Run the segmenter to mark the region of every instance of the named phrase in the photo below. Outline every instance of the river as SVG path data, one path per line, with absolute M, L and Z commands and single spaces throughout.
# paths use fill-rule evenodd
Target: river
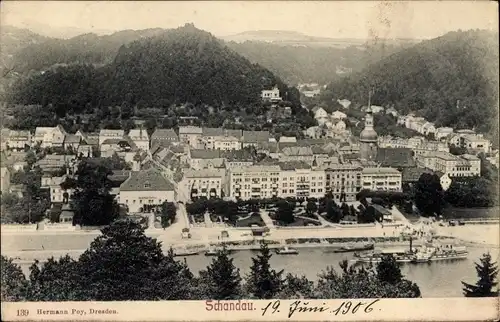
M 475 283 L 477 279 L 474 262 L 479 260 L 483 253 L 489 252 L 495 261 L 499 262 L 499 248 L 474 247 L 468 246 L 469 254 L 468 259 L 452 261 L 432 262 L 428 264 L 402 264 L 402 271 L 406 278 L 418 284 L 423 297 L 463 297 L 461 281 L 466 281 L 470 283 Z M 317 280 L 317 275 L 329 266 L 339 269 L 338 263 L 344 259 L 353 259 L 353 253 L 325 253 L 319 248 L 309 248 L 307 249 L 299 249 L 299 255 L 282 255 L 272 254 L 271 264 L 274 269 L 281 270 L 295 274 L 303 275 L 312 280 Z M 235 266 L 239 268 L 242 276 L 247 274 L 252 263 L 251 258 L 256 253 L 252 251 L 239 251 L 232 254 Z M 203 269 L 211 262 L 212 258 L 201 255 L 184 257 L 193 273 L 197 274 L 199 270 Z M 29 264 L 21 264 L 24 274 L 29 275 Z

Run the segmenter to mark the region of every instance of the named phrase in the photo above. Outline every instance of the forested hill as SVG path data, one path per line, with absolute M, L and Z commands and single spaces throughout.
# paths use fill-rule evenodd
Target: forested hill
M 112 62 L 121 46 L 143 38 L 157 35 L 165 31 L 159 28 L 154 29 L 136 30 L 126 30 L 114 33 L 110 35 L 100 36 L 91 33 L 81 35 L 68 39 L 47 38 L 42 42 L 33 43 L 23 47 L 14 56 L 13 66 L 17 72 L 24 73 L 33 70 L 37 71 L 46 69 L 56 64 L 71 64 L 76 63 L 103 64 Z
M 323 47 L 304 45 L 300 46 L 276 44 L 257 41 L 247 41 L 242 43 L 232 42 L 227 43 L 228 47 L 234 50 L 251 61 L 259 64 L 270 70 L 281 77 L 286 81 L 293 84 L 313 82 L 326 84 L 343 76 L 337 74 L 337 68 L 343 68 L 350 69 L 354 72 L 359 71 L 363 68 L 407 47 L 411 45 L 407 43 L 387 43 L 356 45 L 341 47 L 323 46 Z
M 299 106 L 299 95 L 297 89 L 289 88 L 269 71 L 252 63 L 228 48 L 219 40 L 210 34 L 197 29 L 192 24 L 179 28 L 165 31 L 153 37 L 146 38 L 121 46 L 113 62 L 101 67 L 90 65 L 73 65 L 59 67 L 17 83 L 10 96 L 11 103 L 52 105 L 76 113 L 98 106 L 112 106 L 129 104 L 133 106 L 167 108 L 172 104 L 180 104 L 188 102 L 195 104 L 201 103 L 220 107 L 238 108 L 259 102 L 261 90 L 277 84 L 284 96 L 288 93 L 287 97 L 294 105 Z
M 323 103 L 328 103 L 345 98 L 359 105 L 366 104 L 369 88 L 373 88 L 372 104 L 387 106 L 393 105 L 400 113 L 416 112 L 439 126 L 451 126 L 455 128 L 474 128 L 483 132 L 498 131 L 497 119 L 498 105 L 498 73 L 499 69 L 498 34 L 490 31 L 473 30 L 467 31 L 450 32 L 438 38 L 426 41 L 397 53 L 370 66 L 360 72 L 329 85 L 322 98 Z

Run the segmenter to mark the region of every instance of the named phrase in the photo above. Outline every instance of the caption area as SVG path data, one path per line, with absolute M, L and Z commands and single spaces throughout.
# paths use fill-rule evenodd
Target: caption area
M 49 309 L 43 308 L 38 308 L 36 309 L 19 309 L 15 312 L 17 317 L 30 317 L 33 313 L 37 316 L 62 316 L 60 315 L 68 316 L 72 315 L 75 316 L 98 315 L 115 315 L 120 313 L 114 309 L 109 309 L 77 308 L 79 309 L 73 308 Z
M 262 316 L 277 315 L 281 316 L 283 312 L 287 314 L 288 318 L 291 318 L 298 314 L 313 313 L 323 313 L 335 315 L 347 315 L 368 314 L 376 309 L 376 303 L 380 301 L 379 299 L 368 301 L 360 301 L 352 300 L 335 303 L 327 301 L 312 301 L 302 300 L 288 301 L 273 300 L 263 304 L 261 302 L 247 301 L 205 301 L 205 307 L 206 311 L 256 311 L 260 312 Z

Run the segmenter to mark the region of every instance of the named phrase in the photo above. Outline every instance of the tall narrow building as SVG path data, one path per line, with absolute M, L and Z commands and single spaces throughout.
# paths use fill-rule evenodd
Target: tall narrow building
M 371 104 L 370 103 L 366 111 L 365 122 L 365 127 L 360 135 L 360 156 L 361 160 L 368 161 L 375 161 L 377 156 L 378 140 L 378 136 L 374 128 L 373 120 L 373 116 L 371 108 Z

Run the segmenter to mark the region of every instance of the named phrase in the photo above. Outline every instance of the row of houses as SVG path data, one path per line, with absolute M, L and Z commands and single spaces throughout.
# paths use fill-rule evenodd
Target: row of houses
M 303 161 L 294 161 L 282 162 L 276 161 L 224 169 L 204 169 L 196 170 L 190 169 L 185 171 L 183 179 L 179 184 L 180 191 L 179 196 L 185 196 L 186 201 L 199 197 L 228 197 L 246 200 L 251 199 L 260 199 L 277 197 L 282 198 L 292 197 L 299 198 L 313 197 L 318 198 L 324 197 L 328 192 L 332 194 L 337 201 L 354 201 L 357 193 L 363 189 L 368 189 L 382 191 L 401 191 L 402 181 L 402 174 L 394 168 L 363 168 L 360 164 L 354 163 L 330 165 L 326 165 L 319 167 L 312 167 Z
M 455 131 L 452 127 L 436 127 L 433 123 L 429 122 L 423 117 L 418 117 L 412 114 L 408 115 L 400 116 L 398 118 L 398 124 L 399 124 L 416 131 L 424 135 L 433 135 L 437 141 L 444 140 L 449 144 L 453 144 L 453 145 L 467 148 L 469 152 L 476 154 L 481 152 L 486 153 L 491 153 L 491 142 L 481 134 L 476 133 L 472 130 L 459 130 Z

